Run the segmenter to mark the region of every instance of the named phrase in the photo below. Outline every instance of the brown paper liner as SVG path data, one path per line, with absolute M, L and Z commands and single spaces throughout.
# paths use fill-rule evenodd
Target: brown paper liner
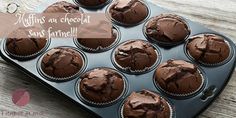
M 44 56 L 47 52 L 42 55 L 39 59 L 37 63 L 37 69 L 40 74 L 46 79 L 50 81 L 59 82 L 63 82 L 68 81 L 74 79 L 80 75 L 85 69 L 87 65 L 87 60 L 85 54 L 84 54 L 80 51 L 77 49 L 73 47 L 70 48 L 72 48 L 76 51 L 81 55 L 83 61 L 83 65 L 79 71 L 73 75 L 66 77 L 59 77 L 61 78 L 51 76 L 46 74 L 42 69 L 41 66 L 42 60 Z M 63 45 L 62 47 L 64 47 Z
M 147 14 L 146 18 L 139 22 L 134 24 L 128 24 L 120 22 L 111 17 L 110 13 L 109 12 L 109 11 L 111 7 L 114 3 L 115 2 L 117 1 L 113 0 L 115 1 L 113 2 L 107 7 L 106 12 L 106 16 L 110 19 L 116 24 L 123 26 L 129 27 L 136 26 L 143 23 L 145 21 L 149 18 L 151 13 L 149 5 L 145 2 L 146 1 L 140 0 L 141 4 L 142 3 L 147 7 L 148 11 L 148 16 Z
M 150 71 L 154 69 L 160 62 L 162 57 L 161 58 L 161 53 L 159 49 L 160 48 L 158 48 L 152 44 L 150 42 L 151 46 L 152 45 L 155 50 L 156 54 L 157 54 L 157 58 L 155 63 L 150 67 L 146 67 L 145 69 L 141 70 L 131 70 L 130 67 L 127 67 L 125 68 L 121 66 L 116 62 L 115 57 L 115 50 L 113 51 L 112 56 L 112 61 L 114 64 L 116 66 L 121 70 L 128 73 L 135 74 L 142 74 Z M 143 40 L 139 40 L 142 41 L 150 43 L 148 42 L 149 41 Z M 139 41 L 137 40 L 128 40 L 131 41 Z M 124 42 L 119 45 L 122 45 L 124 43 L 126 42 Z
M 21 60 L 27 60 L 32 59 L 36 57 L 40 54 L 44 52 L 45 51 L 47 51 L 45 50 L 49 47 L 51 40 L 52 39 L 47 39 L 47 41 L 45 45 L 42 49 L 35 53 L 28 55 L 17 55 L 12 53 L 7 50 L 6 45 L 6 40 L 8 39 L 4 39 L 3 42 L 5 43 L 4 48 L 5 52 L 10 56 L 13 58 Z
M 219 66 L 224 64 L 228 62 L 232 57 L 234 52 L 233 53 L 232 47 L 229 42 L 225 39 L 224 40 L 229 47 L 230 50 L 229 55 L 224 61 L 217 63 L 212 63 L 214 64 L 208 63 L 206 63 L 199 60 L 195 60 L 191 55 L 187 49 L 187 45 L 191 39 L 187 40 L 184 46 L 185 53 L 189 59 L 190 59 L 201 64 L 205 66 L 211 66 L 209 67 L 215 66 Z M 202 35 L 204 34 L 199 34 L 197 35 L 196 35 L 190 38 L 198 37 L 196 36 Z M 213 35 L 221 36 L 220 37 L 222 36 L 215 34 L 213 34 Z M 207 33 L 205 34 L 209 34 L 211 33 Z M 222 38 L 224 38 L 223 36 Z
M 122 76 L 124 83 L 124 88 L 121 94 L 115 99 L 109 102 L 99 103 L 91 101 L 85 98 L 81 95 L 79 86 L 80 86 L 81 79 L 79 79 L 76 83 L 75 89 L 76 93 L 79 98 L 80 99 L 84 102 L 92 106 L 101 107 L 112 105 L 112 104 L 117 102 L 118 101 L 126 94 L 127 90 L 128 83 L 124 75 L 113 69 L 111 70 L 113 70 Z M 98 68 L 102 68 L 104 67 L 100 67 Z M 104 68 L 106 68 L 105 66 Z M 108 69 L 110 69 L 109 67 Z

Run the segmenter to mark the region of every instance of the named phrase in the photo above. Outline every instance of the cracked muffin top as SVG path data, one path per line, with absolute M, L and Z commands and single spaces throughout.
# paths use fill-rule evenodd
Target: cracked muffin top
M 133 92 L 127 99 L 124 104 L 123 111 L 123 117 L 126 118 L 170 118 L 171 116 L 171 109 L 166 100 L 157 94 L 147 90 L 143 90 L 140 92 Z
M 149 43 L 145 41 L 141 40 L 137 39 L 139 40 L 134 40 L 128 41 L 124 43 L 117 47 L 117 48 L 115 51 L 115 60 L 119 66 L 120 66 L 125 69 L 128 69 L 132 71 L 144 70 L 154 65 L 158 57 L 157 53 L 154 47 Z
M 190 63 L 183 60 L 168 60 L 168 61 L 160 65 L 157 69 L 155 75 L 155 82 L 165 91 L 174 94 L 190 94 L 197 91 L 201 86 L 202 84 L 203 79 L 199 71 L 196 66 L 196 65 Z
M 112 45 L 116 40 L 118 36 L 118 34 L 117 30 L 113 29 L 111 29 L 111 31 L 112 37 L 110 38 L 77 38 L 78 43 L 83 46 L 91 50 L 94 50 L 99 51 Z
M 230 52 L 230 48 L 229 46 L 222 37 L 212 34 L 204 34 L 200 35 L 193 37 L 188 40 L 190 40 L 188 44 L 187 45 L 187 50 L 189 53 L 195 60 L 203 62 L 209 64 L 214 64 L 222 62 L 229 57 Z
M 154 17 L 150 20 L 148 22 L 146 26 L 145 32 L 148 37 L 157 41 L 162 42 L 171 43 L 175 43 L 179 42 L 184 41 L 189 34 L 190 34 L 190 30 L 187 25 L 185 21 L 180 17 L 176 15 L 170 14 L 161 14 L 161 15 Z
M 50 50 L 43 56 L 41 66 L 42 71 L 46 74 L 52 77 L 57 78 L 64 78 L 72 76 L 78 73 L 81 69 L 84 63 L 83 60 L 83 58 L 80 53 L 73 49 L 65 47 L 57 47 L 59 48 L 54 48 Z
M 102 5 L 108 1 L 109 0 L 75 0 L 80 3 L 78 4 L 80 4 L 87 7 L 91 7 L 98 6 Z
M 121 96 L 123 92 L 124 88 L 124 84 L 125 84 L 122 76 L 118 73 L 111 69 L 107 68 L 98 68 L 87 72 L 80 77 L 81 78 L 80 87 L 79 85 L 81 95 L 87 100 L 92 102 L 95 103 L 107 103 L 115 100 Z
M 79 6 L 73 4 L 65 1 L 59 1 L 61 2 L 57 2 L 51 5 L 44 10 L 43 13 L 79 13 L 80 11 L 80 10 Z
M 110 6 L 109 12 L 112 18 L 121 23 L 128 24 L 136 24 L 144 20 L 148 15 L 148 8 L 144 3 L 139 0 L 119 0 Z
M 6 41 L 6 48 L 9 53 L 20 56 L 28 56 L 34 54 L 38 52 L 44 48 L 47 42 L 47 39 L 45 38 L 8 38 Z M 21 28 L 13 32 L 12 31 L 12 35 L 14 35 L 14 37 L 27 37 L 28 35 L 27 30 L 29 29 Z M 32 28 L 33 30 L 35 29 L 33 28 Z M 37 30 L 36 28 L 35 30 Z

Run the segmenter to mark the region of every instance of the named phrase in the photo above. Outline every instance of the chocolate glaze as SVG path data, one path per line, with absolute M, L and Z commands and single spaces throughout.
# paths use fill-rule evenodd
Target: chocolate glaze
M 200 88 L 198 87 L 201 87 L 203 79 L 196 66 L 195 65 L 190 63 L 183 60 L 168 60 L 168 61 L 160 65 L 157 69 L 155 75 L 155 82 L 164 90 L 171 93 L 176 94 L 188 94 L 194 92 Z
M 148 37 L 155 40 L 160 42 L 175 43 L 180 42 L 186 39 L 186 37 L 190 34 L 190 30 L 187 25 L 183 19 L 176 15 L 170 14 L 161 14 L 161 15 L 154 17 L 149 21 L 148 22 L 146 26 L 146 32 L 145 32 Z
M 155 49 L 154 48 L 150 43 L 140 40 L 137 40 L 133 41 L 128 41 L 117 47 L 117 48 L 115 51 L 115 61 L 123 68 L 128 68 L 133 71 L 139 70 L 143 70 L 147 68 L 149 68 L 154 65 L 158 57 L 158 56 Z
M 212 34 L 205 34 L 201 35 L 194 37 L 191 38 L 189 43 L 187 45 L 187 49 L 189 53 L 194 59 L 208 64 L 212 64 L 219 63 L 223 61 L 229 57 L 230 52 L 230 48 L 228 44 L 226 43 L 222 37 Z
M 64 1 L 59 1 L 61 2 L 57 2 L 51 5 L 43 11 L 45 12 L 43 13 L 79 13 L 80 11 L 80 10 L 79 6 L 77 6 L 71 3 Z
M 97 103 L 107 103 L 112 101 L 118 98 L 122 93 L 124 89 L 124 81 L 121 75 L 114 71 L 110 69 L 106 68 L 101 68 L 97 69 L 94 69 L 90 71 L 87 72 L 80 77 L 81 78 L 80 87 L 79 85 L 81 95 L 86 99 L 92 102 Z
M 109 12 L 112 18 L 116 20 L 121 23 L 128 24 L 136 24 L 144 20 L 148 15 L 148 7 L 143 3 L 139 0 L 119 0 L 110 6 Z
M 123 110 L 123 114 L 124 118 L 170 118 L 171 111 L 169 106 L 166 100 L 161 97 L 157 94 L 149 91 L 147 90 L 142 90 L 142 91 L 138 93 L 134 92 L 128 97 L 124 104 Z
M 84 63 L 83 61 L 83 57 L 78 52 L 73 49 L 65 47 L 61 47 L 57 48 L 54 48 L 50 50 L 44 55 L 42 59 L 41 68 L 45 74 L 46 74 L 52 77 L 58 78 L 62 78 L 69 77 L 74 75 L 80 71 Z

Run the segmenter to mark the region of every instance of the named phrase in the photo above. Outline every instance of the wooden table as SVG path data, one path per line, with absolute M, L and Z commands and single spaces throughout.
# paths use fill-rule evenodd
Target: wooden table
M 76 105 L 68 101 L 63 97 L 49 90 L 45 87 L 1 59 L 0 60 L 0 118 L 62 118 L 90 118 L 91 116 L 86 112 L 82 110 Z M 151 0 L 155 3 L 176 13 L 194 21 L 199 22 L 209 28 L 217 31 L 223 33 L 236 41 L 236 1 L 234 0 L 172 0 Z M 199 117 L 216 118 L 225 118 L 236 117 L 236 71 L 232 77 L 230 81 L 222 93 L 206 111 L 202 113 Z M 30 103 L 26 106 L 20 108 L 13 104 L 11 100 L 11 93 L 18 88 L 26 88 L 29 90 L 31 97 Z M 44 0 L 31 0 L 37 4 L 32 4 L 30 0 L 18 0 L 17 3 L 26 5 L 27 6 L 19 9 L 23 10 L 28 9 L 32 9 L 37 6 L 39 2 Z M 3 116 L 1 112 L 8 112 L 6 111 L 15 112 L 27 112 L 36 115 L 34 116 L 18 116 L 14 117 L 8 116 Z M 10 0 L 0 0 L 0 10 L 4 10 L 5 6 Z

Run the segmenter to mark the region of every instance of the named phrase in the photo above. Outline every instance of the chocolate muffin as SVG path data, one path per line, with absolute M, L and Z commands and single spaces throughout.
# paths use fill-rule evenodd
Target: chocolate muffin
M 120 74 L 113 70 L 108 68 L 98 68 L 87 72 L 80 77 L 81 79 L 80 83 L 79 90 L 83 98 L 92 103 L 94 103 L 98 105 L 100 104 L 104 104 L 112 102 L 119 98 L 122 95 L 125 88 L 124 87 L 125 83 L 122 76 Z
M 165 91 L 165 92 L 170 93 L 173 95 L 188 95 L 192 94 L 201 88 L 203 82 L 203 78 L 196 66 L 196 65 L 190 63 L 183 60 L 168 60 L 168 61 L 160 65 L 157 69 L 155 75 L 155 81 L 158 86 Z
M 76 2 L 77 2 L 83 6 L 88 7 L 93 7 L 100 6 L 104 4 L 108 1 L 110 0 L 76 0 Z
M 127 99 L 124 104 L 123 109 L 123 118 L 171 118 L 172 116 L 172 110 L 170 107 L 169 103 L 163 98 L 159 95 L 150 91 L 146 90 L 142 90 L 142 91 L 137 93 L 135 92 L 132 93 Z
M 123 24 L 126 24 L 131 25 L 136 24 L 144 20 L 148 15 L 149 11 L 148 12 L 148 7 L 140 0 L 118 0 L 117 2 L 113 3 L 109 9 L 109 13 L 112 18 L 117 21 Z
M 77 6 L 71 3 L 64 1 L 59 1 L 61 2 L 57 2 L 51 5 L 43 11 L 45 12 L 43 13 L 78 13 L 82 11 L 80 9 L 79 6 Z
M 189 43 L 187 45 L 187 50 L 190 55 L 196 60 L 207 64 L 214 64 L 222 62 L 228 58 L 230 54 L 230 48 L 229 46 L 223 38 L 223 37 L 212 34 L 204 34 L 196 36 L 195 36 L 189 39 Z
M 78 38 L 77 40 L 79 44 L 83 46 L 86 50 L 91 51 L 101 51 L 109 47 L 116 41 L 118 34 L 117 30 L 113 29 L 111 33 L 112 33 L 112 37 L 110 38 Z
M 148 38 L 161 43 L 174 44 L 183 41 L 189 36 L 190 32 L 190 30 L 188 26 L 184 20 L 180 17 L 176 15 L 170 14 L 161 14 L 161 15 L 154 17 L 148 21 L 147 25 L 145 27 L 145 33 Z
M 28 36 L 27 29 L 23 28 L 20 28 L 13 32 L 11 36 L 14 37 L 21 37 L 22 35 L 22 38 L 11 38 L 6 39 L 6 50 L 12 55 L 23 57 L 24 56 L 31 56 L 39 52 L 46 46 L 47 40 L 46 38 L 23 38 Z
M 54 48 L 48 51 L 43 57 L 41 63 L 41 68 L 42 70 L 46 75 L 51 77 L 51 79 L 64 80 L 70 79 L 70 77 L 80 72 L 80 71 L 84 64 L 84 62 L 83 58 L 79 52 L 71 48 L 67 47 L 57 47 L 59 48 Z
M 118 65 L 119 66 L 124 69 L 127 70 L 127 69 L 131 71 L 144 71 L 151 68 L 156 62 L 158 57 L 157 51 L 155 49 L 151 44 L 145 41 L 141 40 L 137 39 L 139 40 L 133 40 L 127 41 L 119 46 L 115 49 L 115 61 Z

